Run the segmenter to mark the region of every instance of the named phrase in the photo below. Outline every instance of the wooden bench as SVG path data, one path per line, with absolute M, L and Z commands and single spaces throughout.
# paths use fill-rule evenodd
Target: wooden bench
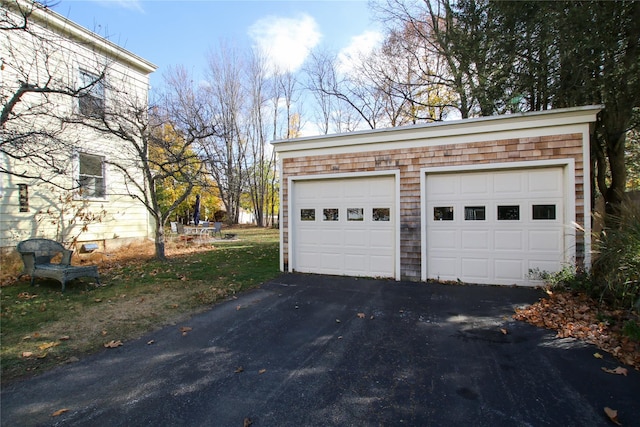
M 65 291 L 66 282 L 81 277 L 92 277 L 96 279 L 96 283 L 100 284 L 97 266 L 93 265 L 89 266 L 73 266 L 70 264 L 73 251 L 64 248 L 64 246 L 57 242 L 49 239 L 39 238 L 35 238 L 22 241 L 17 245 L 17 250 L 21 255 L 24 266 L 23 270 L 19 277 L 26 275 L 31 275 L 31 285 L 33 286 L 36 277 L 54 279 L 58 281 L 62 284 L 62 292 Z M 51 263 L 51 261 L 57 254 L 62 254 L 62 260 L 58 263 Z

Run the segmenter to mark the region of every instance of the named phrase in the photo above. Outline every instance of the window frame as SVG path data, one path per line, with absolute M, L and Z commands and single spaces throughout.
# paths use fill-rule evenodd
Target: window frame
M 78 113 L 84 117 L 100 119 L 105 118 L 106 96 L 106 90 L 105 77 L 100 78 L 100 76 L 87 70 L 80 68 L 79 73 L 80 88 L 84 88 L 78 96 L 77 100 L 78 104 Z
M 75 192 L 75 198 L 82 200 L 100 200 L 102 201 L 107 200 L 107 197 L 106 156 L 78 151 L 75 157 L 75 169 L 74 178 L 76 191 Z M 85 156 L 100 159 L 101 175 L 94 175 L 85 173 L 81 174 L 82 164 L 82 157 Z M 93 184 L 94 190 L 90 195 L 86 193 L 84 189 L 87 187 L 82 185 L 82 176 L 95 179 L 98 178 L 102 178 L 101 192 L 94 191 L 97 185 Z

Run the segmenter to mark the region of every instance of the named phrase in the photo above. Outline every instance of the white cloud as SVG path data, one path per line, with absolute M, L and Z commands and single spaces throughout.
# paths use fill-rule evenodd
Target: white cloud
M 367 31 L 359 35 L 352 37 L 349 44 L 338 53 L 338 68 L 341 73 L 348 73 L 353 69 L 355 65 L 359 63 L 361 59 L 369 53 L 383 41 L 383 36 L 380 32 L 374 31 Z
M 269 61 L 271 66 L 276 67 L 281 70 L 295 71 L 301 66 L 311 50 L 318 44 L 321 38 L 321 34 L 318 29 L 316 21 L 309 15 L 304 14 L 296 18 L 289 18 L 274 16 L 269 16 L 256 21 L 249 29 L 249 35 L 254 41 L 255 45 L 259 50 Z

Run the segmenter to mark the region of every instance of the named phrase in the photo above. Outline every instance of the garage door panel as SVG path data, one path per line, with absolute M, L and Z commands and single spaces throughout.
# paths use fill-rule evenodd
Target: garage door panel
M 561 235 L 556 231 L 550 230 L 531 230 L 529 233 L 529 245 L 528 249 L 531 251 L 560 253 L 562 249 L 563 240 Z
M 490 187 L 489 176 L 482 174 L 473 174 L 469 176 L 465 175 L 461 176 L 461 189 L 460 193 L 463 197 L 468 198 L 481 198 L 485 196 L 490 193 Z
M 473 258 L 463 257 L 461 267 L 462 265 L 462 272 L 461 279 L 465 281 L 473 281 L 473 279 L 478 279 L 487 280 L 490 276 L 489 272 L 490 272 L 489 260 L 485 258 Z
M 488 229 L 483 230 L 461 230 L 462 246 L 463 250 L 488 250 L 490 246 L 490 233 Z
M 561 175 L 553 172 L 554 171 L 540 170 L 534 170 L 529 173 L 529 185 L 528 192 L 537 195 L 541 194 L 547 197 L 561 197 L 563 185 Z
M 435 255 L 429 258 L 429 271 L 433 272 L 433 278 L 444 278 L 447 280 L 454 280 L 459 277 L 458 272 L 458 261 L 455 256 L 447 257 Z
M 501 197 L 504 197 L 510 195 L 514 195 L 518 196 L 522 194 L 524 187 L 522 174 L 518 172 L 499 172 L 501 173 L 496 173 L 492 176 L 493 180 L 493 192 Z
M 518 281 L 522 280 L 523 274 L 524 268 L 523 270 L 524 261 L 520 259 L 495 259 L 494 264 L 494 272 L 495 278 L 499 280 Z
M 342 245 L 343 241 L 343 234 L 342 230 L 337 229 L 327 229 L 320 233 L 320 238 L 318 241 L 324 246 L 330 245 L 331 246 Z
M 495 230 L 494 233 L 494 247 L 496 251 L 505 250 L 516 250 L 520 251 L 524 250 L 524 230 Z
M 434 248 L 441 249 L 456 249 L 457 245 L 457 231 L 449 229 L 450 230 L 434 230 L 430 233 L 429 238 L 430 245 Z
M 367 234 L 366 230 L 346 230 L 344 233 L 344 245 L 347 247 L 352 247 L 367 248 L 369 240 Z

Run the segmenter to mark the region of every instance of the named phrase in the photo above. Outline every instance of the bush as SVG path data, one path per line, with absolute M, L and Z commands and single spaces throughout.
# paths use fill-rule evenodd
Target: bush
M 611 225 L 596 238 L 594 244 L 596 255 L 593 267 L 593 279 L 595 288 L 599 290 L 599 298 L 606 301 L 615 307 L 629 309 L 640 308 L 640 206 L 630 203 L 623 205 L 619 216 L 608 218 Z
M 540 280 L 544 282 L 546 286 L 553 290 L 566 289 L 584 292 L 591 295 L 593 291 L 593 283 L 589 273 L 571 264 L 565 264 L 560 271 L 554 272 L 543 271 L 538 269 L 533 269 L 529 271 L 529 277 L 535 280 Z

